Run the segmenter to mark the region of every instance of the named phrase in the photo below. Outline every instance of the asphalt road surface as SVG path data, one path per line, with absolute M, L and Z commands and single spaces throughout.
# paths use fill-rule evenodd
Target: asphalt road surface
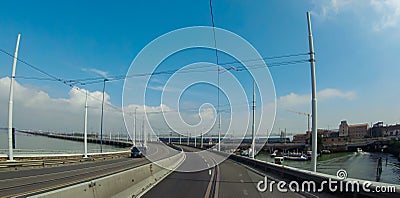
M 0 172 L 0 197 L 23 196 L 36 194 L 57 189 L 101 177 L 137 167 L 149 163 L 149 161 L 145 158 L 117 158 L 119 159 L 114 159 L 77 164 L 63 166 L 43 168 L 38 168 L 26 170 L 6 171 Z M 151 155 L 153 159 L 160 159 L 172 156 L 175 152 L 165 146 L 155 143 L 149 143 L 149 146 L 147 150 L 147 155 Z
M 226 197 L 292 197 L 303 197 L 299 194 L 290 192 L 284 193 L 279 192 L 276 187 L 271 191 L 263 192 L 259 192 L 256 187 L 258 182 L 264 179 L 264 176 L 240 164 L 228 159 L 216 166 L 214 165 L 218 157 L 217 155 L 204 155 L 200 154 L 196 155 L 188 155 L 179 169 L 185 170 L 185 166 L 195 166 L 204 167 L 204 163 L 211 168 L 194 172 L 173 172 L 157 185 L 148 191 L 143 197 L 149 198 L 168 197 L 189 197 L 193 198 Z M 200 151 L 193 148 L 187 147 L 182 147 L 185 152 Z

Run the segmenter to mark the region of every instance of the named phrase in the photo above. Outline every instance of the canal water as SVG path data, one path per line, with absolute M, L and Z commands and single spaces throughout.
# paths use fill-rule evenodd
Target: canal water
M 336 172 L 340 169 L 344 169 L 347 173 L 349 178 L 355 178 L 372 181 L 375 181 L 376 175 L 376 170 L 378 162 L 379 157 L 383 158 L 382 159 L 382 172 L 380 182 L 390 183 L 395 184 L 400 184 L 400 162 L 391 154 L 386 153 L 352 152 L 348 152 L 344 153 L 339 153 L 325 154 L 318 158 L 317 169 L 318 172 L 324 173 L 332 175 L 336 175 Z M 311 161 L 293 161 L 285 160 L 283 164 L 290 166 L 302 169 L 311 170 Z M 262 150 L 255 158 L 264 161 L 273 162 L 274 160 L 269 154 Z
M 55 154 L 59 153 L 66 154 L 78 154 L 84 152 L 84 147 L 83 142 L 72 141 L 46 137 L 42 136 L 37 136 L 16 132 L 16 149 L 13 153 L 36 154 Z M 6 131 L 0 129 L 0 154 L 8 154 L 8 135 Z M 88 153 L 95 153 L 100 152 L 100 145 L 98 144 L 88 143 Z M 103 144 L 103 152 L 127 150 L 126 148 L 122 148 Z

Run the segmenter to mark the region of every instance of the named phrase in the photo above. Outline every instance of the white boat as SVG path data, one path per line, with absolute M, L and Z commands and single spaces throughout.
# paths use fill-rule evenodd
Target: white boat
M 357 152 L 363 152 L 361 148 L 357 148 Z
M 285 161 L 286 160 L 301 161 L 307 161 L 309 159 L 306 155 L 303 155 L 299 156 L 284 156 Z
M 276 150 L 269 156 L 274 157 L 276 157 L 278 153 L 278 150 Z
M 330 154 L 332 152 L 329 150 L 322 150 L 321 153 L 326 154 Z

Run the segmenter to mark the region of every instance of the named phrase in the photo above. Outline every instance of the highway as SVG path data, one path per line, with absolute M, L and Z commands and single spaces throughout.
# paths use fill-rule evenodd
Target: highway
M 276 189 L 276 185 L 272 192 L 259 192 L 256 187 L 258 182 L 264 179 L 264 176 L 248 168 L 229 159 L 216 166 L 212 167 L 218 159 L 218 155 L 203 154 L 193 155 L 193 152 L 198 150 L 193 148 L 182 146 L 183 149 L 187 154 L 191 151 L 191 155 L 187 155 L 185 160 L 178 169 L 182 170 L 186 170 L 188 166 L 204 167 L 205 163 L 210 168 L 195 172 L 173 172 L 157 185 L 148 191 L 143 197 L 149 198 L 166 197 L 189 197 L 195 198 L 196 197 L 202 198 L 217 197 L 299 197 L 303 197 L 299 194 L 289 192 L 285 193 L 281 193 Z
M 149 163 L 149 161 L 145 158 L 126 158 L 111 159 L 109 160 L 90 162 L 78 164 L 62 166 L 43 168 L 38 168 L 26 170 L 10 171 L 0 171 L 0 197 L 23 196 L 32 195 L 68 186 L 123 171 Z M 174 154 L 169 148 L 160 144 L 150 143 L 147 150 L 147 155 L 151 156 L 155 159 L 160 159 L 171 156 Z

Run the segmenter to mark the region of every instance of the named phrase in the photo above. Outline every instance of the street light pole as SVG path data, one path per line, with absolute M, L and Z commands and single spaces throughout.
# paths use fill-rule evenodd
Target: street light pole
M 106 81 L 108 81 L 108 79 L 104 79 L 103 84 L 102 99 L 101 117 L 100 135 L 100 153 L 102 153 L 102 147 L 103 131 L 103 125 L 104 109 L 104 103 L 105 89 Z
M 201 132 L 201 143 L 200 147 L 203 148 L 203 132 Z
M 8 138 L 9 150 L 8 161 L 14 161 L 13 154 L 13 132 L 12 134 L 13 128 L 13 96 L 14 90 L 13 85 L 14 87 L 14 81 L 16 70 L 16 65 L 17 61 L 19 44 L 20 40 L 20 34 L 18 34 L 16 46 L 16 48 L 13 61 L 12 69 L 12 73 L 10 81 L 10 93 L 9 97 L 8 116 Z
M 144 121 L 145 123 L 144 118 L 143 116 L 142 125 L 142 130 L 143 142 L 142 146 L 145 147 L 147 147 L 146 133 L 145 128 Z
M 221 151 L 221 115 L 219 115 L 219 119 L 218 130 L 218 151 Z
M 307 12 L 308 29 L 309 35 L 309 41 L 310 57 L 311 73 L 312 93 L 312 157 L 311 162 L 312 160 L 312 165 L 311 170 L 315 172 L 316 172 L 317 158 L 317 109 L 316 88 L 316 83 L 315 66 L 314 49 L 312 31 L 310 15 L 310 12 Z
M 134 141 L 133 142 L 135 147 L 136 145 L 136 127 L 137 129 L 136 124 L 136 116 L 137 108 L 139 107 L 135 107 L 134 120 Z
M 252 125 L 252 135 L 251 152 L 251 158 L 253 158 L 254 160 L 255 154 L 255 117 L 256 101 L 256 84 L 254 79 L 253 81 L 253 94 L 252 111 L 252 118 L 253 116 Z
M 88 92 L 86 89 L 85 105 L 84 123 L 84 158 L 85 158 L 89 157 L 87 155 L 87 125 L 88 111 L 88 107 L 87 100 Z

